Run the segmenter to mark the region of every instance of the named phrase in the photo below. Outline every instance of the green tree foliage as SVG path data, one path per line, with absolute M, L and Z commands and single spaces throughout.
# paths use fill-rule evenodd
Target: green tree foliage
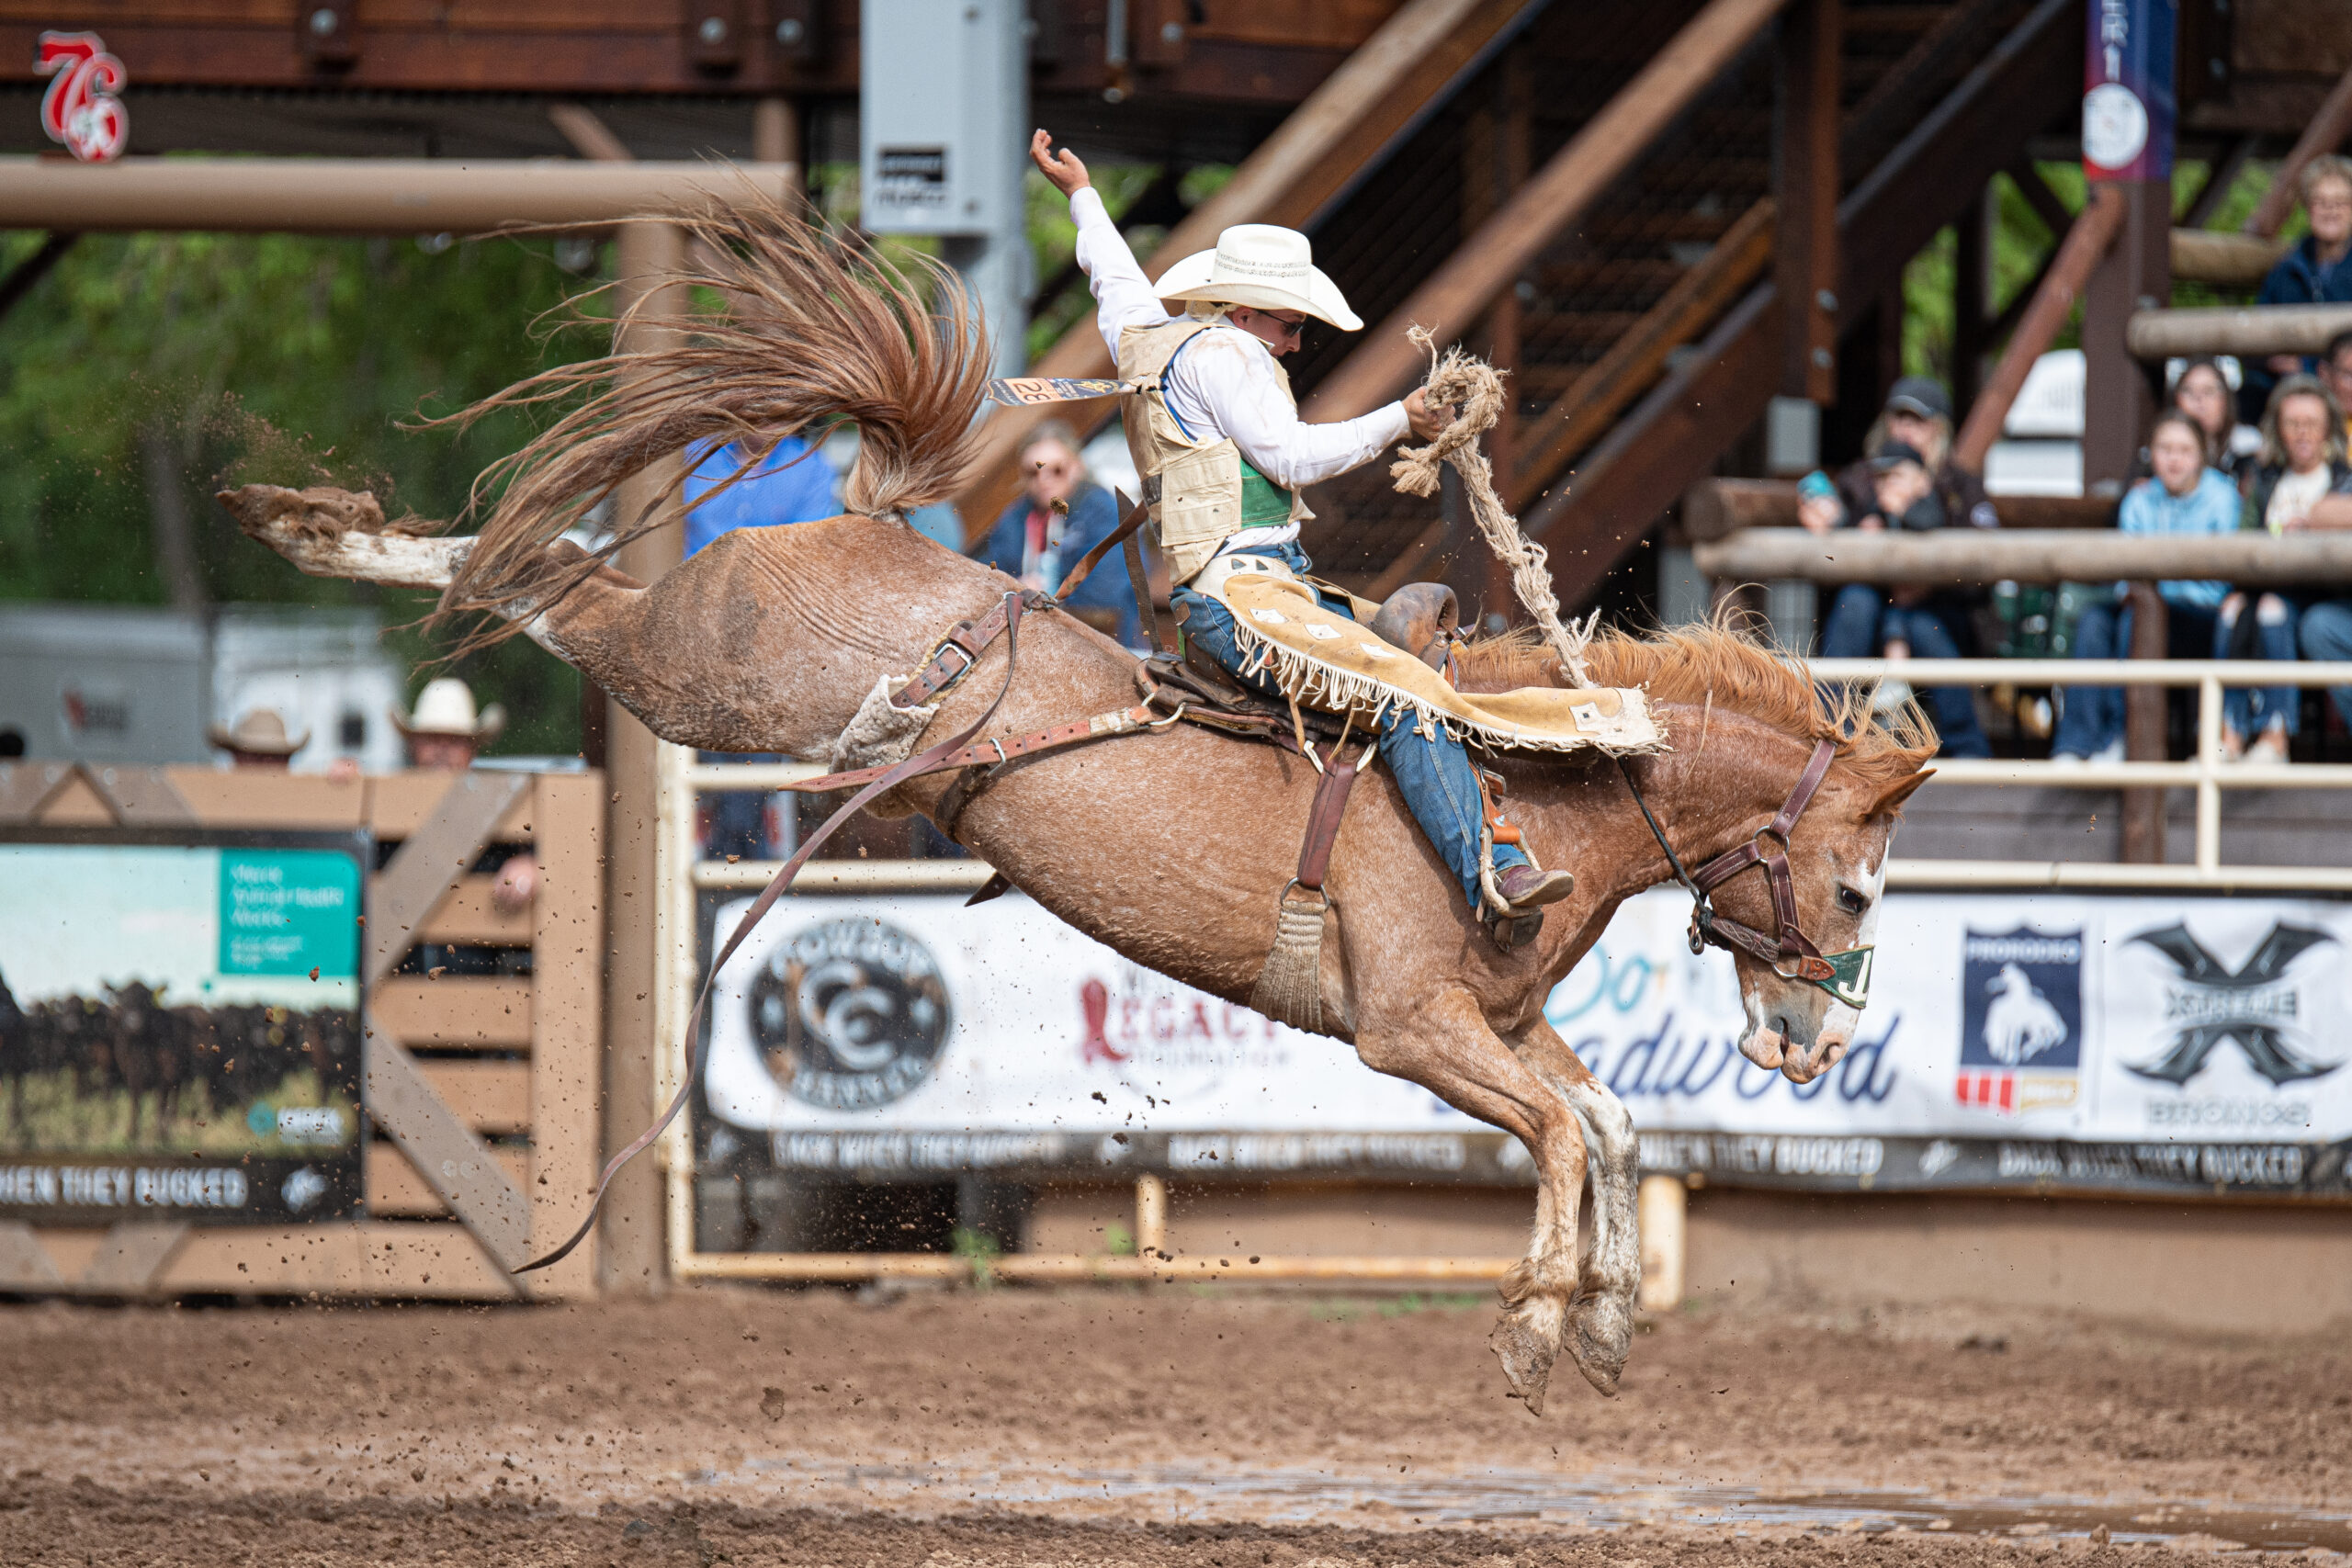
M 553 361 L 601 353 L 609 336 L 595 327 L 552 333 L 537 324 L 587 282 L 558 266 L 550 242 L 344 241 L 273 235 L 85 236 L 0 323 L 0 598 L 165 604 L 143 445 L 161 447 L 177 476 L 207 596 L 216 602 L 380 603 L 388 623 L 409 623 L 429 607 L 426 597 L 306 577 L 240 535 L 209 496 L 220 486 L 251 481 L 374 490 L 390 515 L 454 516 L 476 472 L 527 436 L 522 415 L 499 415 L 469 433 L 413 428 L 421 416 L 448 412 Z M 578 748 L 578 681 L 568 669 L 518 638 L 458 670 L 515 716 L 500 750 L 566 753 Z M 435 650 L 411 629 L 394 633 L 395 652 L 421 682 Z M 0 235 L 0 268 L 30 254 L 40 235 Z

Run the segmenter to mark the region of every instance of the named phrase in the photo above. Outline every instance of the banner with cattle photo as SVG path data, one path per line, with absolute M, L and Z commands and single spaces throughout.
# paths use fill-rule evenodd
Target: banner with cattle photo
M 2352 998 L 2346 980 L 2352 907 L 2328 900 L 1903 891 L 1885 899 L 1871 1002 L 1849 1057 L 1803 1087 L 1738 1054 L 1745 1015 L 1730 958 L 1688 951 L 1688 897 L 1662 887 L 1632 900 L 1548 1001 L 1546 1017 L 1634 1116 L 1648 1168 L 1750 1184 L 1884 1190 L 1953 1187 L 2091 1191 L 2343 1193 L 2352 1122 Z M 950 897 L 795 898 L 775 911 L 720 976 L 711 1007 L 709 1077 L 696 1138 L 704 1156 L 798 1172 L 919 1180 L 978 1170 L 1043 1174 L 1153 1169 L 1204 1178 L 1309 1174 L 1464 1181 L 1528 1180 L 1524 1150 L 1415 1086 L 1365 1070 L 1346 1044 L 1278 1025 L 1130 964 L 1016 895 L 974 909 Z M 746 903 L 731 901 L 712 912 L 730 931 Z
M 170 1219 L 214 1224 L 348 1217 L 359 1202 L 362 1130 L 358 956 L 368 841 L 365 835 L 188 832 L 81 837 L 21 831 L 0 844 L 0 1217 L 51 1225 Z

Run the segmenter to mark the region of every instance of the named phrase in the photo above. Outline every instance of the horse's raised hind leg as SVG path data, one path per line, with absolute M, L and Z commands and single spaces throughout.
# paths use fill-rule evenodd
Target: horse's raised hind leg
M 1515 1041 L 1519 1058 L 1567 1102 L 1577 1121 L 1588 1159 L 1594 1201 L 1593 1235 L 1569 1310 L 1567 1346 L 1587 1380 L 1604 1395 L 1614 1393 L 1627 1358 L 1633 1328 L 1633 1300 L 1640 1280 L 1640 1250 L 1635 1196 L 1639 1157 L 1638 1138 L 1623 1103 L 1593 1076 L 1551 1026 L 1539 1017 Z
M 1539 1177 L 1534 1232 L 1527 1256 L 1507 1271 L 1498 1287 L 1507 1309 L 1489 1340 L 1512 1391 L 1532 1414 L 1542 1414 L 1551 1371 L 1568 1325 L 1576 1280 L 1576 1223 L 1586 1168 L 1586 1146 L 1576 1110 L 1546 1076 L 1532 1071 L 1492 1030 L 1468 990 L 1450 985 L 1393 1028 L 1372 1023 L 1359 1029 L 1356 1045 L 1366 1066 L 1422 1085 L 1459 1110 L 1510 1133 L 1529 1149 Z

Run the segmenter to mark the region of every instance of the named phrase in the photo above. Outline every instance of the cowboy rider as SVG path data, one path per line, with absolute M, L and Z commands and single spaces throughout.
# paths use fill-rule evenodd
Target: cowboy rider
M 1173 582 L 1172 606 L 1189 642 L 1252 688 L 1280 694 L 1264 677 L 1246 674 L 1230 612 L 1205 590 L 1246 557 L 1248 570 L 1305 575 L 1311 564 L 1296 541 L 1307 512 L 1299 491 L 1369 462 L 1408 435 L 1428 441 L 1444 427 L 1420 391 L 1355 419 L 1316 425 L 1302 422 L 1279 357 L 1296 349 L 1308 316 L 1351 333 L 1363 326 L 1330 280 L 1312 265 L 1309 240 L 1292 230 L 1250 223 L 1225 229 L 1215 250 L 1179 260 L 1155 283 L 1147 278 L 1110 217 L 1081 161 L 1039 129 L 1030 143 L 1033 161 L 1068 198 L 1078 231 L 1076 257 L 1098 302 L 1098 324 L 1125 383 L 1144 388 L 1124 422 Z M 1570 872 L 1539 870 L 1515 844 L 1485 844 L 1485 812 L 1476 773 L 1461 741 L 1395 705 L 1379 723 L 1379 750 L 1411 813 L 1499 942 L 1516 947 L 1546 907 L 1573 893 Z M 1490 852 L 1494 888 L 1508 908 L 1494 910 L 1481 874 Z M 1326 606 L 1349 615 L 1346 599 L 1321 592 Z M 1180 300 L 1183 313 L 1170 317 L 1160 300 Z M 1508 919 L 1520 927 L 1508 939 L 1497 927 Z

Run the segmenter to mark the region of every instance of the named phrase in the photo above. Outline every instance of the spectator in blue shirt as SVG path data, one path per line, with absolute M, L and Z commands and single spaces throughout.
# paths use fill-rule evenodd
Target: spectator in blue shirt
M 681 489 L 687 506 L 685 552 L 689 557 L 731 530 L 814 521 L 839 514 L 833 468 L 821 450 L 799 436 L 784 436 L 756 468 L 721 493 L 711 495 L 742 468 L 748 456 L 738 443 L 708 448 L 695 460 Z M 708 829 L 705 846 L 707 855 L 765 859 L 786 853 L 797 840 L 797 796 L 766 791 L 726 790 L 707 795 Z M 764 754 L 734 760 L 777 761 Z M 720 754 L 704 753 L 704 761 L 720 760 Z
M 685 553 L 692 556 L 721 535 L 738 528 L 785 525 L 837 516 L 841 509 L 835 498 L 835 472 L 822 452 L 799 436 L 784 436 L 752 472 L 715 498 L 704 500 L 743 468 L 747 455 L 739 444 L 730 443 L 707 450 L 695 462 L 682 489 L 687 505 Z
M 2311 159 L 2299 179 L 2311 231 L 2280 258 L 2265 279 L 2256 298 L 2257 306 L 2352 302 L 2352 161 L 2333 153 Z M 2279 378 L 2312 369 L 2300 355 L 2281 355 L 2245 365 L 2239 406 L 2245 423 L 2256 423 L 2266 410 Z
M 1008 506 L 974 556 L 1030 587 L 1050 593 L 1086 554 L 1116 530 L 1120 518 L 1114 497 L 1087 479 L 1074 434 L 1060 421 L 1048 420 L 1036 427 L 1021 450 L 1018 463 L 1029 480 L 1024 493 Z M 1141 641 L 1140 617 L 1124 564 L 1108 555 L 1069 600 L 1069 609 L 1132 649 Z M 1066 515 L 1054 510 L 1057 500 L 1067 505 Z
M 2207 463 L 2207 434 L 2189 414 L 2177 409 L 2160 414 L 2150 435 L 2149 453 L 2155 475 L 2127 491 L 2120 509 L 2120 528 L 2126 534 L 2151 536 L 2211 535 L 2234 532 L 2243 504 L 2233 482 Z M 2052 751 L 2052 761 L 2120 760 L 2125 705 L 2121 687 L 2065 687 L 2064 707 Z M 2221 581 L 2171 581 L 2158 584 L 2167 612 L 2168 643 L 2173 656 L 2209 657 L 2226 633 L 2217 620 L 2229 586 Z M 2093 659 L 2124 658 L 2130 648 L 2132 618 L 2120 582 L 2085 606 L 2075 636 L 2075 657 Z

